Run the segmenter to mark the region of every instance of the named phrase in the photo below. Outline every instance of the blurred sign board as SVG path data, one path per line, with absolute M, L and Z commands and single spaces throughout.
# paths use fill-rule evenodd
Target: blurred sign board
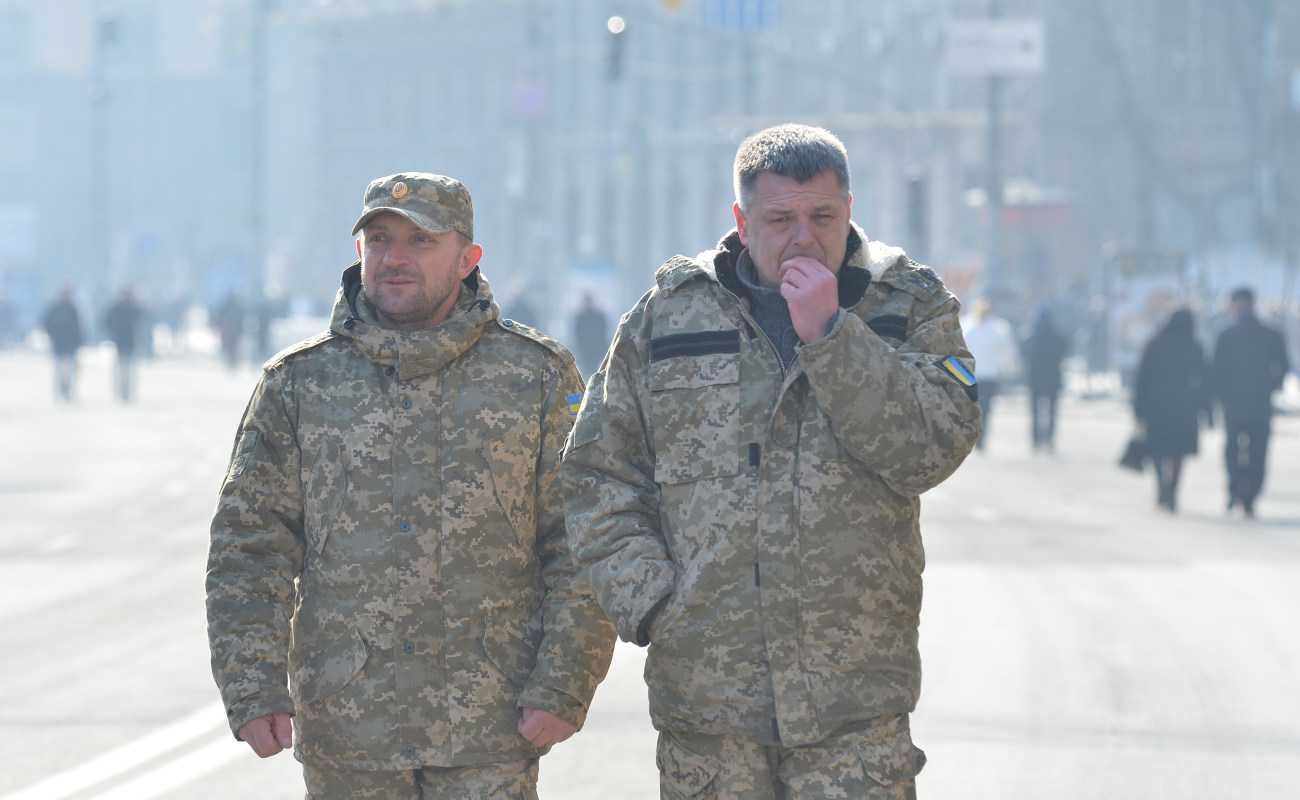
M 187 0 L 183 3 L 158 3 L 156 9 L 156 24 L 160 30 L 157 36 L 157 59 L 159 70 L 165 75 L 212 76 L 218 74 L 222 66 L 222 23 L 217 0 Z M 254 30 L 250 34 L 257 37 L 262 32 Z
M 778 0 L 705 0 L 702 6 L 703 19 L 706 26 L 714 29 L 740 32 L 769 30 L 778 26 L 780 17 Z
M 1126 276 L 1149 275 L 1181 278 L 1186 265 L 1186 256 L 1182 251 L 1151 248 L 1126 248 L 1116 250 L 1112 256 L 1116 267 L 1120 275 Z
M 92 71 L 92 62 L 95 49 L 95 29 L 96 7 L 91 0 L 50 0 L 46 2 L 24 4 L 31 7 L 33 40 L 37 65 L 40 70 L 89 78 Z
M 949 74 L 980 76 L 1037 74 L 1043 70 L 1045 63 L 1046 35 L 1043 20 L 1029 18 L 1012 19 L 950 20 L 945 24 L 945 65 Z
M 1117 248 L 1104 255 L 1111 264 L 1107 278 L 1107 300 L 1109 364 L 1129 373 L 1136 368 L 1147 342 L 1167 319 L 1172 310 L 1188 303 L 1189 287 L 1185 281 L 1186 254 L 1178 250 L 1134 246 Z
M 18 264 L 23 265 L 36 260 L 36 212 L 34 206 L 24 205 L 0 205 L 0 266 Z

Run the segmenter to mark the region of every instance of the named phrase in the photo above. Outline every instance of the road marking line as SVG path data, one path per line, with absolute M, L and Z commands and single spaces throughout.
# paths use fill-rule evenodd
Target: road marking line
M 125 772 L 174 748 L 208 733 L 224 719 L 224 707 L 219 703 L 204 707 L 184 718 L 128 744 L 108 752 L 85 763 L 14 793 L 4 796 L 0 800 L 61 800 Z
M 191 782 L 220 767 L 227 762 L 248 753 L 248 747 L 226 736 L 210 742 L 199 749 L 169 761 L 163 765 L 103 794 L 93 796 L 90 800 L 150 800 L 178 787 Z
M 61 553 L 73 550 L 80 544 L 80 538 L 71 534 L 64 534 L 52 537 L 44 541 L 44 543 L 37 548 L 37 553 L 42 556 L 57 555 Z

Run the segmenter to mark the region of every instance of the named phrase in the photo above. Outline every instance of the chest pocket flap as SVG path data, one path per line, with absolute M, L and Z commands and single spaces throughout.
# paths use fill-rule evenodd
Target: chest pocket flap
M 655 481 L 665 484 L 685 483 L 711 477 L 734 475 L 740 471 L 739 429 L 740 389 L 740 338 L 738 330 L 675 334 L 651 340 L 648 380 L 652 401 L 651 417 L 653 425 L 656 460 Z

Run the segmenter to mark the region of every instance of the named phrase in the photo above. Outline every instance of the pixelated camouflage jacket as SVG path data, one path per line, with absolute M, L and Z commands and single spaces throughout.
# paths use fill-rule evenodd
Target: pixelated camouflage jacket
M 826 338 L 799 348 L 793 368 L 783 375 L 775 350 L 742 302 L 734 267 L 742 245 L 734 232 L 698 258 L 673 257 L 655 273 L 656 285 L 623 318 L 601 369 L 593 377 L 564 455 L 570 545 L 623 639 L 650 645 L 645 671 L 656 728 L 737 735 L 753 742 L 798 745 L 818 742 L 844 723 L 913 710 L 919 694 L 918 624 L 924 556 L 918 521 L 919 495 L 947 478 L 969 453 L 982 427 L 974 392 L 940 365 L 949 356 L 973 369 L 958 323 L 959 304 L 931 270 L 912 264 L 899 250 L 871 241 L 854 225 L 839 282 L 841 310 Z
M 433 329 L 409 332 L 381 328 L 358 297 L 359 267 L 345 271 L 329 330 L 269 360 L 245 413 L 212 525 L 207 581 L 207 604 L 213 669 L 234 731 L 252 718 L 293 710 L 299 758 L 353 768 L 398 768 L 521 759 L 541 754 L 516 732 L 517 707 L 536 707 L 580 725 L 613 651 L 614 631 L 573 567 L 564 532 L 559 456 L 573 419 L 567 396 L 583 391 L 571 354 L 551 338 L 500 316 L 486 281 L 476 271 L 465 281 L 452 317 Z

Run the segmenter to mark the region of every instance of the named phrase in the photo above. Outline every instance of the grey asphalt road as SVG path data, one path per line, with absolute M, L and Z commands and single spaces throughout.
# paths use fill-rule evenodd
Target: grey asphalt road
M 1023 399 L 1012 395 L 995 407 L 986 452 L 974 454 L 954 477 L 922 500 L 928 560 L 922 630 L 926 682 L 912 728 L 931 761 L 918 781 L 921 797 L 1003 800 L 1289 798 L 1300 792 L 1300 416 L 1277 420 L 1269 485 L 1254 522 L 1225 515 L 1219 430 L 1205 434 L 1201 456 L 1188 463 L 1177 516 L 1156 510 L 1152 476 L 1126 473 L 1113 466 L 1128 429 L 1128 410 L 1114 398 L 1064 400 L 1057 455 L 1031 454 Z M 208 356 L 160 359 L 140 366 L 138 402 L 124 407 L 109 398 L 109 355 L 101 350 L 84 355 L 79 400 L 73 407 L 54 404 L 50 363 L 38 352 L 0 352 L 0 698 L 0 800 L 117 800 L 302 797 L 298 765 L 287 755 L 260 762 L 226 730 L 207 665 L 202 589 L 207 524 L 238 419 L 256 375 L 252 369 L 227 372 Z M 659 795 L 638 649 L 620 644 L 611 674 L 598 694 L 586 729 L 542 761 L 542 798 L 649 800 Z

